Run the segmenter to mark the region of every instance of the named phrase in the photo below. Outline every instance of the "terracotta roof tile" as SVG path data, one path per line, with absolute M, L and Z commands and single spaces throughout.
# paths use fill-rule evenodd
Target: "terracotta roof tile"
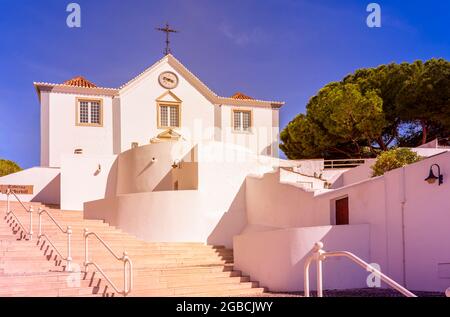
M 97 88 L 97 86 L 93 83 L 89 81 L 83 77 L 81 76 L 77 76 L 79 77 L 75 77 L 69 80 L 64 82 L 64 85 L 75 86 L 79 87 L 92 88 Z
M 245 100 L 253 100 L 255 99 L 251 97 L 244 94 L 240 92 L 235 93 L 233 96 L 230 97 L 234 99 Z

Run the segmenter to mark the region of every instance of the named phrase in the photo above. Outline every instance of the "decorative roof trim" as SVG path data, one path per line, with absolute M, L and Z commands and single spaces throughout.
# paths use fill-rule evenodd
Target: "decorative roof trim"
M 171 101 L 167 101 L 163 99 L 168 95 L 172 97 L 175 101 L 175 102 L 180 103 L 183 101 L 171 91 L 169 90 L 168 90 L 156 99 L 157 102 L 173 102 Z
M 77 76 L 73 78 L 64 82 L 63 84 L 72 86 L 88 88 L 97 88 L 97 85 L 90 81 L 85 78 L 86 77 L 81 76 Z
M 59 84 L 40 82 L 35 82 L 34 85 L 39 94 L 40 90 L 93 94 L 99 94 L 115 96 L 126 91 L 148 73 L 152 71 L 164 62 L 166 62 L 181 74 L 186 80 L 203 94 L 211 103 L 220 105 L 223 104 L 227 105 L 258 106 L 263 106 L 275 108 L 281 108 L 286 102 L 251 99 L 238 99 L 230 97 L 222 97 L 218 95 L 189 70 L 178 60 L 173 55 L 168 54 L 126 83 L 119 88 L 93 87 L 85 87 L 63 84 Z
M 101 87 L 90 88 L 90 87 L 75 86 L 63 84 L 59 84 L 40 82 L 34 82 L 33 84 L 39 94 L 42 91 L 61 92 L 74 93 L 78 93 L 90 95 L 98 95 L 117 96 L 119 91 L 117 89 Z
M 241 92 L 237 92 L 230 97 L 230 98 L 242 100 L 254 100 L 254 98 L 244 94 Z
M 285 104 L 285 102 L 260 100 L 256 99 L 236 99 L 229 97 L 222 97 L 218 95 L 213 91 L 177 59 L 172 54 L 168 54 L 128 82 L 120 87 L 120 93 L 126 91 L 132 85 L 147 74 L 166 61 L 186 79 L 204 95 L 204 97 L 214 104 L 228 104 L 232 105 L 255 106 L 267 106 L 279 108 Z

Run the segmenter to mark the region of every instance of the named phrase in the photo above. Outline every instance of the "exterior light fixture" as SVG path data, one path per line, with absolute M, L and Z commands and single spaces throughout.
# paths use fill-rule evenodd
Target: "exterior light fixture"
M 443 176 L 440 171 L 440 166 L 437 164 L 433 164 L 430 168 L 429 176 L 424 180 L 430 184 L 433 184 L 438 180 L 439 187 L 442 183 L 443 185 Z M 433 167 L 436 166 L 438 171 L 438 176 L 435 175 L 433 171 Z
M 181 160 L 178 159 L 174 161 L 172 165 L 172 168 L 181 168 Z

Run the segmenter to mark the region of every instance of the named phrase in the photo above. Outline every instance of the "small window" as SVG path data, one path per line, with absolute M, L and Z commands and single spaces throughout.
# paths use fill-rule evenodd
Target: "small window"
M 159 120 L 158 124 L 159 128 L 179 128 L 180 126 L 180 112 L 179 105 L 167 105 L 161 104 L 163 105 L 159 105 Z
M 88 126 L 102 126 L 102 104 L 101 100 L 77 100 L 77 125 Z
M 234 131 L 245 132 L 251 132 L 251 128 L 252 124 L 251 111 L 240 111 L 234 110 L 233 113 L 233 125 Z

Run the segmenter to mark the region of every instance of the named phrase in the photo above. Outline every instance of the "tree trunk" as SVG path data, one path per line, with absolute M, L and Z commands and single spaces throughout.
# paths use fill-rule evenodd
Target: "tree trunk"
M 387 150 L 387 147 L 385 143 L 384 142 L 382 137 L 378 137 L 380 138 L 377 138 L 377 142 L 382 150 L 385 151 Z
M 422 137 L 422 145 L 427 143 L 427 125 L 425 120 L 421 120 L 420 123 L 421 123 L 423 136 Z

